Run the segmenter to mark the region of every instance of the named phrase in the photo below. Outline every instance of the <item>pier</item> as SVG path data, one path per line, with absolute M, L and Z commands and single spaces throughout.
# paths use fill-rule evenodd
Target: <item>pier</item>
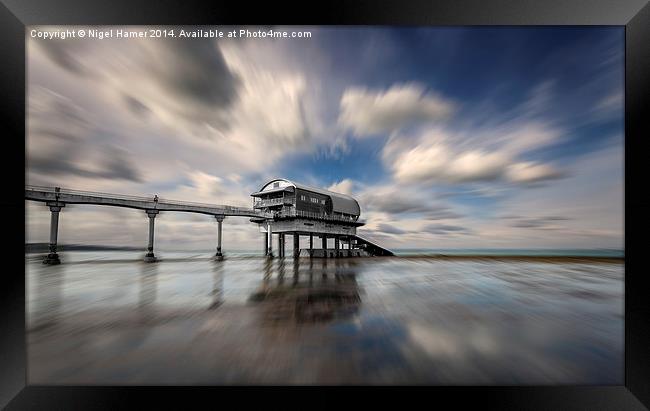
M 254 204 L 251 208 L 161 199 L 157 195 L 146 197 L 65 189 L 58 187 L 25 186 L 25 200 L 45 203 L 51 214 L 49 252 L 43 260 L 44 264 L 55 265 L 61 263 L 57 250 L 60 213 L 68 204 L 85 204 L 127 208 L 144 211 L 148 221 L 148 240 L 144 262 L 156 262 L 157 258 L 154 252 L 155 219 L 162 212 L 181 212 L 202 214 L 214 217 L 217 223 L 215 260 L 224 259 L 222 248 L 222 225 L 226 217 L 245 217 L 258 226 L 263 234 L 264 254 L 267 258 L 274 258 L 273 247 L 273 234 L 277 237 L 277 257 L 284 258 L 287 236 L 293 237 L 292 256 L 296 258 L 303 257 L 326 258 L 377 256 L 391 256 L 393 252 L 357 235 L 356 228 L 365 224 L 359 221 L 360 209 L 355 199 L 340 194 L 296 184 L 283 179 L 271 181 L 258 192 L 252 194 Z M 301 235 L 309 238 L 309 247 L 304 249 L 299 248 Z M 314 237 L 321 237 L 321 248 L 314 248 Z M 329 238 L 333 243 L 333 248 L 328 247 Z M 308 202 L 310 207 L 302 206 Z

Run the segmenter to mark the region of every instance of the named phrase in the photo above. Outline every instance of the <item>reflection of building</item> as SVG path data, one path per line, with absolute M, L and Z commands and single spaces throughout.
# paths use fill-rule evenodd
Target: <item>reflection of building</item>
M 333 263 L 327 264 L 326 260 L 296 260 L 287 264 L 282 260 L 278 260 L 275 266 L 267 262 L 265 266 L 264 280 L 258 290 L 250 297 L 250 301 L 262 307 L 263 322 L 271 324 L 295 323 L 302 324 L 331 321 L 352 316 L 357 312 L 361 302 L 360 293 L 352 260 L 337 260 Z M 285 278 L 288 273 L 293 275 L 289 278 Z

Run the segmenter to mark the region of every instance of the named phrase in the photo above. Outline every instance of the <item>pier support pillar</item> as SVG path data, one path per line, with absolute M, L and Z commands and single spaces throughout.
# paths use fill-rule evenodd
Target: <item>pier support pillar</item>
M 51 265 L 56 265 L 60 264 L 60 260 L 57 251 L 58 232 L 59 212 L 62 210 L 60 209 L 66 205 L 61 203 L 54 204 L 48 204 L 51 212 L 50 241 L 49 239 L 49 252 L 43 261 L 44 264 Z
M 278 236 L 278 257 L 283 258 L 285 253 L 285 241 L 284 233 L 279 233 Z
M 148 243 L 147 252 L 144 259 L 145 262 L 153 262 L 158 261 L 154 254 L 153 247 L 154 249 L 154 228 L 155 218 L 159 212 L 158 210 L 145 210 L 149 218 L 149 236 Z
M 293 257 L 298 259 L 300 251 L 299 242 L 300 236 L 299 238 L 299 233 L 294 233 L 293 252 Z
M 309 249 L 312 250 L 313 250 L 313 233 L 310 233 L 309 238 Z
M 221 261 L 219 260 L 223 260 L 222 247 L 222 223 L 225 217 L 225 216 L 220 215 L 216 215 L 215 218 L 217 221 L 218 228 L 217 241 L 217 250 L 215 255 L 215 259 Z
M 339 238 L 338 236 L 334 238 L 334 242 L 335 254 L 336 257 L 340 257 L 340 245 Z
M 322 249 L 325 250 L 327 249 L 327 237 L 326 235 L 322 235 L 321 240 L 322 238 Z M 325 252 L 323 253 L 326 258 L 327 254 L 327 253 Z
M 266 256 L 269 258 L 273 258 L 272 245 L 272 233 L 271 222 L 267 221 L 267 238 Z

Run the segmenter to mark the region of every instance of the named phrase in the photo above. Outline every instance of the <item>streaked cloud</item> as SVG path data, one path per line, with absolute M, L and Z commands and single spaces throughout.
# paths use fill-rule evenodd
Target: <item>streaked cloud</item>
M 140 182 L 142 178 L 135 164 L 135 159 L 126 149 L 111 143 L 110 135 L 113 130 L 106 130 L 93 122 L 93 115 L 67 98 L 43 87 L 31 87 L 28 97 L 28 117 L 27 128 L 30 138 L 27 146 L 28 166 L 32 172 L 54 176 L 80 176 L 90 178 L 125 180 Z M 94 141 L 103 137 L 103 142 Z
M 424 86 L 414 83 L 393 85 L 388 89 L 383 91 L 371 90 L 360 87 L 353 87 L 346 90 L 341 98 L 339 123 L 343 126 L 352 130 L 356 136 L 362 137 L 375 135 L 384 132 L 389 132 L 400 129 L 406 126 L 448 118 L 453 111 L 453 103 L 433 92 L 426 90 Z
M 562 178 L 566 176 L 566 173 L 556 169 L 550 165 L 546 164 L 538 164 L 530 162 L 526 162 L 522 163 L 516 163 L 509 166 L 506 171 L 507 180 L 517 183 L 535 183 L 543 181 Z
M 488 137 L 477 142 L 460 135 L 455 135 L 441 129 L 424 131 L 418 136 L 393 135 L 386 144 L 382 153 L 382 158 L 385 164 L 392 172 L 396 180 L 405 183 L 443 183 L 448 184 L 504 180 L 514 183 L 525 183 L 536 182 L 564 177 L 564 173 L 551 164 L 524 162 L 517 162 L 517 157 L 529 150 L 537 148 L 546 143 L 550 143 L 553 139 L 533 138 L 548 135 L 548 133 L 528 134 L 529 127 L 525 127 L 520 134 L 514 133 L 504 145 L 501 138 L 493 139 Z

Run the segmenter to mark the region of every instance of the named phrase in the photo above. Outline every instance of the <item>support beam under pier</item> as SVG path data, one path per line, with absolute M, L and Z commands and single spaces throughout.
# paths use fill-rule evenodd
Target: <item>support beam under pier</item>
M 60 203 L 56 203 L 52 204 L 48 203 L 51 213 L 50 239 L 49 244 L 49 252 L 43 261 L 43 264 L 52 265 L 56 265 L 60 264 L 60 260 L 57 251 L 58 231 L 59 213 L 66 204 Z
M 220 215 L 216 215 L 215 218 L 217 221 L 218 228 L 217 243 L 217 250 L 215 255 L 215 259 L 218 260 L 223 260 L 222 247 L 222 223 L 225 217 L 226 216 Z
M 154 228 L 155 218 L 159 212 L 158 210 L 145 210 L 149 218 L 149 238 L 148 243 L 147 252 L 144 259 L 145 262 L 153 262 L 158 261 L 154 254 Z
M 295 258 L 299 258 L 300 249 L 299 244 L 299 233 L 294 233 L 293 252 L 293 257 Z
M 334 238 L 334 242 L 335 254 L 336 257 L 340 257 L 340 245 L 338 236 Z
M 267 221 L 266 245 L 266 251 L 265 255 L 269 258 L 273 258 L 272 245 L 272 233 L 271 222 Z
M 283 258 L 285 257 L 285 234 L 283 233 L 278 233 L 278 257 Z

